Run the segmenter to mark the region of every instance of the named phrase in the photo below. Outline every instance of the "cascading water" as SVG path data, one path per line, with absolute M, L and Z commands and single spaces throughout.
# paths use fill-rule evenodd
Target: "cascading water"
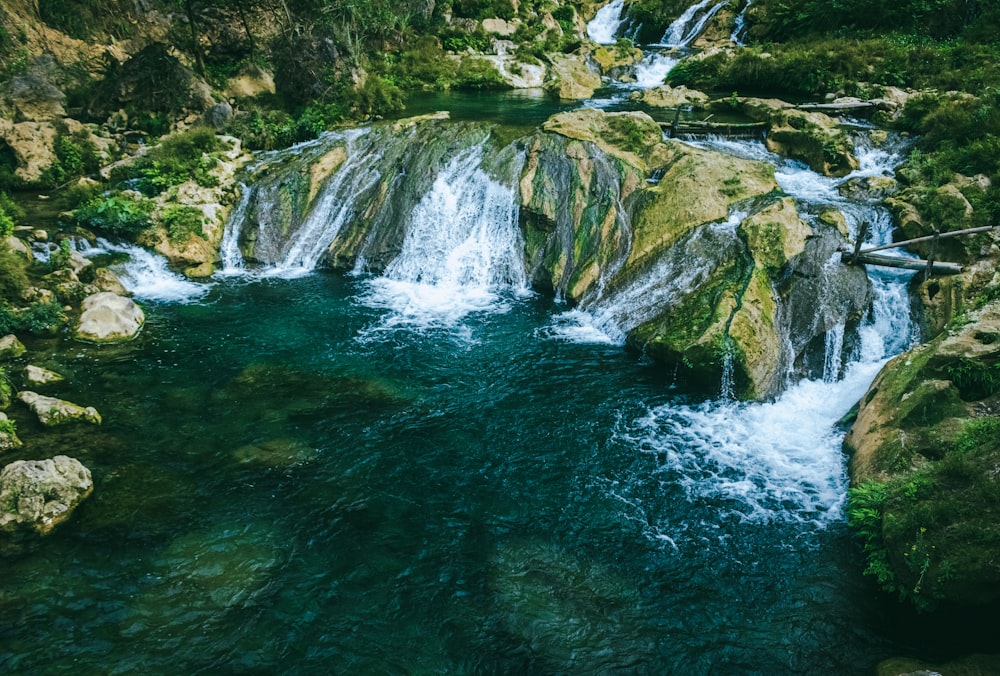
M 141 247 L 130 244 L 117 244 L 99 238 L 95 247 L 87 246 L 80 250 L 87 258 L 109 253 L 123 254 L 128 257 L 128 261 L 112 264 L 109 268 L 129 292 L 139 300 L 181 303 L 198 301 L 212 288 L 210 284 L 194 282 L 170 270 L 166 259 Z
M 418 203 L 411 214 L 401 251 L 380 276 L 370 282 L 371 291 L 365 298 L 367 303 L 392 311 L 385 321 L 387 326 L 402 324 L 419 327 L 453 326 L 470 312 L 504 309 L 499 297 L 506 292 L 527 294 L 523 247 L 518 221 L 518 203 L 514 189 L 490 176 L 482 169 L 484 142 L 457 154 L 438 174 L 431 189 Z
M 713 0 L 703 0 L 690 7 L 668 27 L 660 41 L 661 46 L 680 48 L 689 46 L 702 32 L 707 24 L 724 6 L 728 4 L 728 0 L 712 4 Z
M 737 46 L 743 46 L 746 44 L 747 32 L 747 27 L 746 20 L 748 11 L 753 4 L 753 0 L 746 0 L 739 12 L 735 18 L 733 31 L 730 36 L 730 40 Z
M 786 519 L 822 527 L 841 520 L 847 481 L 836 423 L 856 403 L 883 364 L 914 340 L 906 289 L 909 272 L 874 271 L 870 273 L 875 299 L 869 316 L 858 329 L 858 346 L 846 361 L 843 354 L 845 325 L 834 325 L 826 335 L 826 361 L 822 378 L 794 383 L 773 403 L 756 404 L 727 402 L 725 381 L 721 399 L 700 404 L 656 407 L 621 431 L 623 438 L 648 454 L 648 470 L 655 482 L 679 486 L 693 507 L 712 505 L 738 521 L 751 523 Z M 728 224 L 718 224 L 674 248 L 679 260 L 671 263 L 669 253 L 657 268 L 626 287 L 560 317 L 546 330 L 549 336 L 563 340 L 622 343 L 628 330 L 645 320 L 639 299 L 654 298 L 657 305 L 670 306 L 702 273 L 697 247 L 687 250 L 709 231 L 717 237 L 733 232 L 745 214 L 733 214 Z M 841 180 L 822 177 L 798 162 L 790 162 L 768 152 L 759 142 L 712 139 L 694 144 L 774 163 L 779 184 L 804 205 L 834 205 L 842 211 L 853 233 L 864 219 L 872 225 L 868 241 L 874 244 L 891 241 L 892 220 L 881 206 L 845 200 L 836 189 Z M 701 527 L 671 522 L 640 482 L 614 491 L 649 526 L 648 536 L 673 548 L 682 548 L 685 537 L 699 539 Z M 858 148 L 862 166 L 855 175 L 890 175 L 898 156 L 860 141 Z M 823 298 L 817 299 L 815 312 L 825 312 Z M 724 248 L 724 239 L 713 240 L 712 249 Z
M 245 262 L 239 247 L 239 235 L 240 229 L 245 222 L 249 205 L 253 194 L 253 189 L 245 184 L 241 184 L 241 200 L 227 221 L 222 240 L 220 244 L 221 272 L 225 274 L 239 274 L 245 272 Z
M 347 159 L 331 180 L 327 182 L 295 238 L 289 241 L 281 259 L 276 268 L 280 274 L 303 274 L 311 272 L 356 208 L 355 197 L 373 186 L 381 178 L 380 166 L 381 152 L 369 147 L 359 150 L 357 141 L 368 133 L 367 128 L 344 133 L 347 144 Z M 265 226 L 261 223 L 261 238 L 266 236 Z
M 590 39 L 599 44 L 614 44 L 623 21 L 624 0 L 614 0 L 600 9 L 595 16 L 587 25 L 587 32 Z

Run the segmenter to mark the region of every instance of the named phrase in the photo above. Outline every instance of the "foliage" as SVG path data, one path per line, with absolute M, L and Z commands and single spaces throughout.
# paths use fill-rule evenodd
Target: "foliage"
M 73 211 L 70 218 L 73 224 L 80 227 L 99 230 L 112 235 L 133 239 L 149 228 L 151 224 L 150 215 L 154 206 L 151 201 L 123 193 L 95 197 Z
M 460 89 L 488 90 L 493 89 L 507 89 L 509 86 L 492 63 L 482 59 L 471 57 L 463 60 L 458 71 L 454 87 Z
M 57 135 L 54 146 L 56 160 L 44 171 L 39 183 L 45 186 L 53 187 L 61 185 L 69 180 L 87 173 L 96 172 L 100 167 L 101 163 L 96 147 L 85 132 L 69 135 L 63 132 Z
M 357 90 L 353 103 L 352 110 L 359 116 L 364 118 L 398 112 L 404 108 L 402 90 L 384 77 L 378 76 L 369 76 L 361 87 Z
M 0 299 L 7 300 L 19 298 L 28 287 L 30 283 L 27 274 L 27 261 L 21 256 L 4 244 L 0 249 Z
M 868 481 L 849 489 L 847 512 L 849 525 L 863 541 L 863 549 L 867 558 L 867 565 L 864 573 L 874 577 L 881 587 L 890 591 L 895 589 L 895 576 L 888 559 L 888 554 L 882 533 L 883 511 L 887 496 L 887 485 L 880 482 Z
M 11 235 L 17 223 L 24 215 L 23 210 L 4 192 L 0 190 L 0 238 L 5 238 Z
M 14 420 L 7 418 L 3 419 L 0 419 L 0 433 L 9 436 L 16 436 L 16 424 Z M 9 401 L 11 398 L 9 391 L 11 386 L 5 379 L 0 382 L 0 400 L 5 400 Z
M 213 187 L 219 182 L 210 172 L 218 162 L 210 154 L 220 148 L 220 141 L 213 131 L 207 128 L 201 127 L 166 137 L 161 142 L 133 164 L 116 168 L 111 175 L 112 182 L 129 182 L 130 186 L 147 196 L 155 196 L 170 187 L 191 180 L 204 187 Z
M 63 238 L 60 242 L 58 249 L 52 252 L 49 259 L 50 268 L 57 270 L 67 267 L 72 256 L 71 241 L 67 238 Z
M 203 214 L 200 210 L 194 207 L 183 205 L 170 205 L 164 211 L 161 217 L 161 223 L 166 229 L 170 240 L 177 242 L 185 240 L 192 235 L 205 237 L 202 227 Z
M 960 358 L 949 364 L 944 369 L 948 376 L 959 390 L 963 399 L 969 401 L 979 401 L 1000 392 L 1000 363 L 989 364 L 982 360 L 978 359 Z
M 66 322 L 66 317 L 61 305 L 58 301 L 33 303 L 23 310 L 14 310 L 7 306 L 0 304 L 0 333 L 25 333 L 42 334 L 49 333 Z
M 785 0 L 761 0 L 756 6 L 751 34 L 755 39 L 780 41 L 804 36 L 827 35 L 834 32 L 851 33 L 894 30 L 940 38 L 965 34 L 974 37 L 995 25 L 1000 9 L 990 0 L 904 0 L 888 3 L 877 0 L 804 0 L 792 3 Z
M 484 19 L 496 17 L 507 20 L 513 19 L 516 15 L 517 11 L 511 0 L 454 0 L 452 6 L 455 16 L 477 19 Z
M 126 39 L 132 36 L 134 32 L 135 19 L 132 15 L 134 3 L 123 0 L 39 0 L 38 9 L 41 19 L 49 25 L 78 39 L 85 40 L 103 33 L 116 39 Z

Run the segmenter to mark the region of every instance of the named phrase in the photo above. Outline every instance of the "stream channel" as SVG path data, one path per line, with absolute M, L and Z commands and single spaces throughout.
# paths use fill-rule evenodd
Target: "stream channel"
M 460 249 L 490 261 L 519 255 L 516 228 L 486 227 L 475 237 L 448 240 L 446 218 L 416 218 L 422 239 L 441 246 L 406 248 L 381 276 L 296 267 L 253 268 L 233 259 L 208 283 L 187 282 L 141 249 L 103 243 L 103 248 L 134 254 L 117 270 L 146 310 L 148 322 L 137 340 L 113 347 L 64 342 L 46 366 L 70 377 L 57 396 L 97 407 L 106 417 L 101 429 L 43 432 L 24 421 L 25 437 L 45 435 L 44 456 L 67 452 L 92 468 L 96 492 L 60 530 L 37 546 L 3 557 L 0 590 L 0 672 L 6 673 L 460 673 L 869 673 L 880 659 L 899 654 L 933 655 L 941 645 L 902 629 L 863 571 L 862 555 L 845 524 L 846 470 L 838 421 L 856 404 L 883 363 L 913 340 L 904 275 L 875 273 L 876 300 L 847 363 L 839 362 L 844 330 L 832 330 L 826 377 L 792 383 L 774 403 L 735 403 L 720 382 L 709 396 L 688 392 L 669 372 L 627 351 L 597 310 L 573 309 L 505 275 L 503 282 L 454 270 Z M 854 232 L 863 219 L 874 224 L 872 241 L 886 241 L 892 223 L 881 207 L 840 198 L 834 181 L 769 154 L 759 141 L 701 140 L 698 144 L 775 163 L 780 184 L 807 213 L 822 205 L 841 208 Z M 464 215 L 468 203 L 514 201 L 513 192 L 476 193 L 474 173 L 457 166 L 436 181 L 428 202 L 458 220 L 511 217 L 490 209 Z M 868 147 L 860 173 L 890 174 L 898 156 Z

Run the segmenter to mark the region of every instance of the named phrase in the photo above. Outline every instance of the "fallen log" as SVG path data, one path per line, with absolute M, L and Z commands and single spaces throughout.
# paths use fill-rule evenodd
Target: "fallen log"
M 842 262 L 853 264 L 857 263 L 919 271 L 930 270 L 931 274 L 944 275 L 960 274 L 963 270 L 962 266 L 955 263 L 934 261 L 930 262 L 926 260 L 905 258 L 883 255 L 873 254 L 862 252 L 856 255 L 851 252 L 843 251 L 842 256 Z

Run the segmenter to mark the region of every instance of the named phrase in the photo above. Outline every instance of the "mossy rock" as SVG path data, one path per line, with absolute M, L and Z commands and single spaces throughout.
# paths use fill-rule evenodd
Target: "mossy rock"
M 993 414 L 1000 399 L 1000 304 L 994 303 L 971 316 L 969 322 L 888 362 L 874 382 L 860 405 L 858 417 L 844 441 L 851 453 L 852 496 L 877 484 L 880 498 L 867 512 L 855 503 L 850 511 L 854 525 L 866 534 L 869 568 L 885 588 L 923 609 L 941 602 L 976 605 L 1000 601 L 1000 569 L 995 554 L 1000 548 L 1000 482 L 996 481 L 1000 458 L 1000 417 Z

